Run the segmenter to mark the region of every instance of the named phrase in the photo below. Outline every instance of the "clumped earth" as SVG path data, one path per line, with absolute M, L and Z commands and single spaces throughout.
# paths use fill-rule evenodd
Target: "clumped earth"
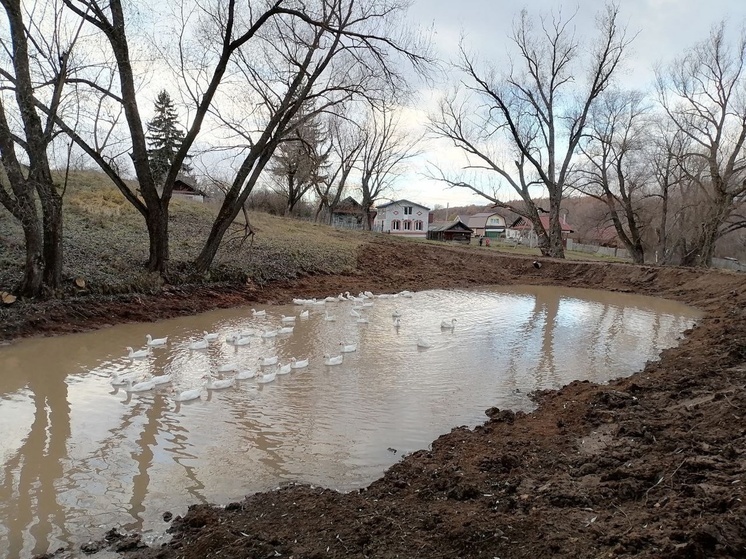
M 487 409 L 484 424 L 475 428 L 458 427 L 433 442 L 430 448 L 405 457 L 366 489 L 344 494 L 317 487 L 290 485 L 273 492 L 252 495 L 223 506 L 193 505 L 183 517 L 162 511 L 172 541 L 152 548 L 144 546 L 138 535 L 110 531 L 84 550 L 91 553 L 104 548 L 129 559 L 278 558 L 314 559 L 325 557 L 428 558 L 475 557 L 526 558 L 657 557 L 680 558 L 746 557 L 746 511 L 743 503 L 746 480 L 746 295 L 744 275 L 713 271 L 544 260 L 538 270 L 529 259 L 499 255 L 491 251 L 392 242 L 384 239 L 361 246 L 355 274 L 316 276 L 259 286 L 172 287 L 160 296 L 120 296 L 58 301 L 28 306 L 7 314 L 2 336 L 7 339 L 24 335 L 65 333 L 123 321 L 143 321 L 252 302 L 287 302 L 292 298 L 368 289 L 374 292 L 459 287 L 482 284 L 537 284 L 595 288 L 665 297 L 699 307 L 706 314 L 676 349 L 672 348 L 638 374 L 602 386 L 578 381 L 559 390 L 533 394 L 539 408 L 529 414 Z

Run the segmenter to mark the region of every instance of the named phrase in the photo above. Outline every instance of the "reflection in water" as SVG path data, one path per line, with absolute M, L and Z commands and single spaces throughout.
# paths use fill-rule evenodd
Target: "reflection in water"
M 487 407 L 529 409 L 528 391 L 558 387 L 576 378 L 602 382 L 640 370 L 699 316 L 693 310 L 673 302 L 604 292 L 533 287 L 462 291 L 419 292 L 411 299 L 380 299 L 363 312 L 371 322 L 359 325 L 350 314 L 351 302 L 329 304 L 338 321 L 324 321 L 324 307 L 312 307 L 309 319 L 297 321 L 294 334 L 265 339 L 256 335 L 280 325 L 280 315 L 298 315 L 300 306 L 267 307 L 267 318 L 253 317 L 247 308 L 226 310 L 152 324 L 123 325 L 87 334 L 24 341 L 0 350 L 0 419 L 4 435 L 0 450 L 0 557 L 41 554 L 113 526 L 162 532 L 159 516 L 164 510 L 182 511 L 191 502 L 225 502 L 246 493 L 270 489 L 286 481 L 314 483 L 346 490 L 366 485 L 403 454 L 423 447 L 454 425 L 481 423 Z M 167 386 L 134 395 L 109 385 L 110 374 L 131 372 L 143 377 L 170 374 L 175 391 L 202 386 L 201 376 L 227 363 L 258 370 L 259 358 L 276 355 L 282 365 L 294 358 L 312 360 L 309 368 L 296 370 L 265 385 L 243 379 L 227 391 L 203 391 L 200 401 L 173 403 Z M 169 336 L 169 347 L 156 349 L 148 360 L 125 360 L 124 346 L 144 346 L 145 335 Z M 340 342 L 358 344 L 358 351 L 346 354 L 341 366 L 325 367 L 321 356 L 339 354 Z M 220 339 L 201 351 L 189 351 L 188 344 L 202 337 L 203 330 L 220 332 Z M 240 330 L 253 336 L 248 346 L 231 346 L 225 338 Z M 432 349 L 418 349 L 415 342 L 420 335 L 432 340 Z M 441 320 L 456 318 L 456 329 L 440 329 Z M 401 327 L 393 327 L 393 310 L 401 312 Z

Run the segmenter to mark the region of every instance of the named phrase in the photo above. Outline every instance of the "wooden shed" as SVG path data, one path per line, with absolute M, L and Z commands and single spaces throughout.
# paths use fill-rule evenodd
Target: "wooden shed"
M 428 227 L 427 239 L 448 242 L 456 242 L 466 244 L 470 243 L 473 230 L 459 220 L 454 221 L 431 222 Z

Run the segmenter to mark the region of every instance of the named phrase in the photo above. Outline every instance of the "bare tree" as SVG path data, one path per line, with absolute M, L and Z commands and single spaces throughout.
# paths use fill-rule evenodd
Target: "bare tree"
M 138 182 L 138 191 L 133 190 L 124 180 L 116 165 L 98 148 L 96 139 L 85 139 L 71 124 L 64 122 L 58 123 L 113 181 L 126 198 L 144 216 L 149 236 L 149 256 L 147 266 L 149 270 L 167 273 L 169 257 L 168 214 L 174 183 L 200 130 L 233 55 L 255 37 L 259 30 L 276 18 L 285 17 L 308 19 L 306 14 L 281 2 L 267 3 L 260 9 L 231 0 L 214 5 L 208 2 L 196 8 L 202 16 L 201 25 L 213 24 L 219 33 L 202 54 L 202 64 L 198 70 L 202 82 L 187 89 L 192 93 L 191 123 L 161 185 L 150 168 L 145 128 L 142 121 L 130 42 L 126 33 L 130 26 L 121 0 L 64 0 L 65 5 L 106 37 L 114 57 L 118 84 L 116 89 L 105 79 L 102 83 L 87 77 L 71 80 L 84 90 L 83 95 L 91 91 L 98 92 L 110 102 L 120 106 L 126 120 L 129 143 L 128 150 Z M 96 77 L 107 76 L 102 71 Z
M 440 168 L 432 176 L 450 185 L 467 188 L 493 202 L 496 206 L 509 209 L 531 221 L 538 236 L 538 245 L 545 256 L 564 257 L 560 220 L 560 207 L 571 166 L 584 133 L 589 112 L 599 96 L 609 85 L 630 40 L 619 24 L 618 5 L 609 5 L 597 19 L 598 39 L 588 47 L 579 43 L 572 27 L 574 17 L 564 20 L 561 15 L 540 17 L 538 30 L 524 9 L 515 22 L 511 38 L 518 52 L 518 62 L 510 64 L 507 72 L 501 76 L 494 69 L 483 72 L 462 44 L 457 68 L 465 75 L 466 96 L 457 91 L 443 100 L 438 114 L 431 117 L 430 129 L 436 136 L 449 140 L 466 155 L 469 161 L 465 168 L 472 176 L 451 177 Z M 534 197 L 549 194 L 549 232 L 544 229 Z M 522 205 L 509 205 L 500 194 L 500 186 L 508 184 L 522 198 Z M 505 156 L 501 155 L 501 150 L 510 152 Z M 583 52 L 589 53 L 584 61 Z
M 311 189 L 324 181 L 329 154 L 331 149 L 327 141 L 326 133 L 318 119 L 310 119 L 297 126 L 292 126 L 290 132 L 279 144 L 269 168 L 275 187 L 275 191 L 282 194 L 287 199 L 284 215 L 292 215 L 296 206 Z
M 685 55 L 670 66 L 657 72 L 657 84 L 659 97 L 664 110 L 675 126 L 691 143 L 691 147 L 682 157 L 680 164 L 685 177 L 698 191 L 696 238 L 686 247 L 682 264 L 710 267 L 717 240 L 730 232 L 746 227 L 746 221 L 738 218 L 734 211 L 746 198 L 746 154 L 743 149 L 746 137 L 746 30 L 742 31 L 735 46 L 727 44 L 725 23 L 721 22 L 712 29 L 709 37 L 691 48 Z
M 362 147 L 358 165 L 362 198 L 361 204 L 364 215 L 364 229 L 369 230 L 371 225 L 371 211 L 375 202 L 386 193 L 391 191 L 404 170 L 406 162 L 419 154 L 419 138 L 412 137 L 411 133 L 402 127 L 394 106 L 384 101 L 380 104 L 371 105 L 368 116 L 362 128 Z
M 648 142 L 646 113 L 649 108 L 643 95 L 638 92 L 626 92 L 610 89 L 601 95 L 590 112 L 586 134 L 579 145 L 579 152 L 584 159 L 572 175 L 572 188 L 603 202 L 607 208 L 607 214 L 617 234 L 635 263 L 643 265 L 645 253 L 643 243 L 642 230 L 646 224 L 641 218 L 642 205 L 652 178 L 644 147 Z
M 406 5 L 400 0 L 318 0 L 306 5 L 306 16 L 292 19 L 287 17 L 276 19 L 263 37 L 263 47 L 254 52 L 254 58 L 245 53 L 236 57 L 236 74 L 242 76 L 249 91 L 246 96 L 253 103 L 248 112 L 262 114 L 262 123 L 253 130 L 247 130 L 241 119 L 230 121 L 223 117 L 224 124 L 245 141 L 245 153 L 204 246 L 195 263 L 197 271 L 204 272 L 209 268 L 218 250 L 221 240 L 247 199 L 279 144 L 292 128 L 349 100 L 361 97 L 376 97 L 385 89 L 405 89 L 406 83 L 395 62 L 399 55 L 410 61 L 417 68 L 422 68 L 429 60 L 404 38 L 396 40 L 391 33 L 391 27 Z M 266 66 L 256 66 L 257 58 L 266 61 Z
M 10 65 L 0 68 L 4 88 L 12 92 L 12 102 L 9 97 L 0 98 L 0 156 L 10 189 L 0 186 L 0 201 L 21 224 L 24 233 L 26 252 L 24 275 L 18 290 L 23 295 L 40 296 L 44 288 L 55 290 L 60 285 L 63 259 L 62 187 L 56 184 L 52 176 L 48 151 L 57 133 L 54 120 L 62 101 L 72 47 L 77 37 L 77 32 L 73 32 L 70 39 L 62 40 L 59 23 L 60 7 L 55 3 L 43 6 L 32 4 L 31 9 L 36 11 L 29 14 L 20 0 L 1 0 L 11 38 L 1 41 Z M 45 119 L 37 107 L 37 98 L 42 95 L 48 98 L 48 115 Z M 38 221 L 37 198 L 41 206 L 42 222 Z M 52 28 L 43 30 L 40 26 L 42 20 Z M 18 156 L 19 152 L 27 164 L 22 163 Z
M 326 218 L 331 225 L 332 213 L 339 203 L 347 188 L 349 176 L 355 167 L 363 144 L 362 132 L 359 126 L 339 116 L 333 116 L 329 123 L 330 157 L 329 168 L 322 181 L 314 185 L 318 202 L 315 214 L 315 221 L 319 221 L 322 212 L 327 211 Z

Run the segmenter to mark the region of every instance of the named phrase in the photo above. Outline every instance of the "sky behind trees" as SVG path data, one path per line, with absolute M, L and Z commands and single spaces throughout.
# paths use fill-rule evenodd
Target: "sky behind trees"
M 597 0 L 558 1 L 554 0 L 532 0 L 523 4 L 485 0 L 466 0 L 458 3 L 451 0 L 415 0 L 410 9 L 409 25 L 431 28 L 436 51 L 444 62 L 442 75 L 430 86 L 423 86 L 413 109 L 407 111 L 407 119 L 413 126 L 425 122 L 428 112 L 435 110 L 438 96 L 457 79 L 457 74 L 447 63 L 457 57 L 459 40 L 481 61 L 499 67 L 508 63 L 508 51 L 512 46 L 509 38 L 514 20 L 524 6 L 531 17 L 559 12 L 564 20 L 575 14 L 573 21 L 578 38 L 590 40 L 594 35 L 596 15 L 605 5 Z M 686 49 L 707 38 L 712 26 L 722 20 L 728 22 L 727 32 L 734 37 L 746 23 L 746 11 L 741 0 L 713 0 L 706 2 L 695 0 L 622 0 L 620 4 L 620 21 L 627 25 L 629 36 L 637 35 L 628 50 L 623 68 L 616 76 L 619 86 L 649 91 L 654 98 L 654 69 L 657 64 L 669 64 Z M 430 206 L 485 204 L 486 200 L 463 189 L 447 189 L 441 183 L 425 178 L 428 160 L 459 161 L 454 151 L 442 142 L 428 141 L 423 156 L 416 161 L 402 180 L 396 195 Z

